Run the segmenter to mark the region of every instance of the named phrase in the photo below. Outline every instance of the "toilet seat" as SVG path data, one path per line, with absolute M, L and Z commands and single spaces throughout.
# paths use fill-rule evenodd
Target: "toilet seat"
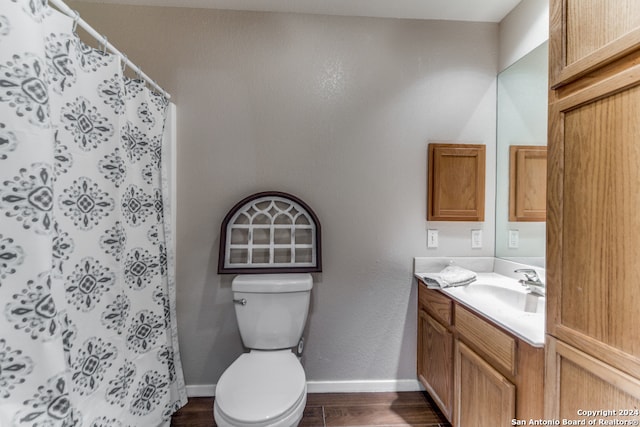
M 306 380 L 304 370 L 294 353 L 287 349 L 278 351 L 253 351 L 241 355 L 222 375 L 216 387 L 214 410 L 217 424 L 239 427 L 275 427 L 296 425 L 301 418 L 306 402 Z

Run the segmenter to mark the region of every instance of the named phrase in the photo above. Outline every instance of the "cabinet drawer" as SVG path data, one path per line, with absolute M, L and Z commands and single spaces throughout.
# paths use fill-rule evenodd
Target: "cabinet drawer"
M 461 306 L 457 305 L 455 313 L 455 326 L 459 335 L 464 340 L 483 353 L 494 363 L 503 368 L 505 372 L 515 375 L 515 370 L 516 342 L 513 338 Z
M 435 290 L 429 289 L 422 283 L 420 283 L 419 290 L 419 302 L 429 314 L 447 326 L 452 325 L 452 300 Z

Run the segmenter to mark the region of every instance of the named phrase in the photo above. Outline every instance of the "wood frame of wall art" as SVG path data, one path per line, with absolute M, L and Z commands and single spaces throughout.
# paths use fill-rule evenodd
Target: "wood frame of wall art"
M 288 193 L 273 191 L 252 194 L 238 202 L 226 215 L 221 225 L 218 268 L 218 274 L 310 273 L 322 271 L 321 242 L 321 226 L 317 216 L 309 206 L 299 198 Z

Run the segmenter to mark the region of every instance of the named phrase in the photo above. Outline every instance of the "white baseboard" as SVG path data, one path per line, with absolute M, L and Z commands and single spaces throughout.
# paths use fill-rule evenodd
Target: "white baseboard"
M 424 391 L 424 387 L 416 380 L 354 380 L 352 381 L 307 381 L 307 387 L 308 393 L 345 393 L 368 392 L 395 392 L 418 391 Z M 186 385 L 187 397 L 210 397 L 215 396 L 215 384 L 204 384 L 202 385 Z
M 215 396 L 215 392 L 216 384 L 205 384 L 201 385 L 186 385 L 186 392 L 188 397 L 211 397 Z
M 425 390 L 417 380 L 354 380 L 352 381 L 307 381 L 307 389 L 309 393 L 344 393 L 367 392 L 391 392 L 420 391 Z

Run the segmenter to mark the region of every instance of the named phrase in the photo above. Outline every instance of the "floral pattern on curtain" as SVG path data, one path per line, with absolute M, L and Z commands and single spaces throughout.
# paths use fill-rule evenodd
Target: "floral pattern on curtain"
M 0 9 L 0 425 L 10 427 L 137 427 L 169 425 L 171 414 L 187 402 L 178 349 L 175 313 L 175 289 L 168 214 L 164 201 L 162 157 L 168 99 L 149 90 L 142 81 L 125 78 L 120 58 L 84 44 L 73 32 L 73 20 L 48 6 L 45 0 L 3 0 Z

